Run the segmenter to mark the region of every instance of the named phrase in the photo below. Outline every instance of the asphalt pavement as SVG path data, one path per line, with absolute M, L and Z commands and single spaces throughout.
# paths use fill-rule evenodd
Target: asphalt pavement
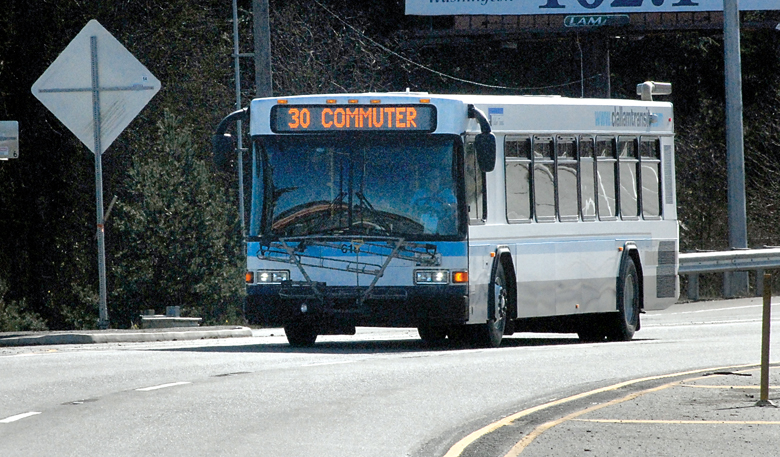
M 780 401 L 780 364 L 771 364 L 768 370 L 769 379 L 768 402 L 761 401 L 761 365 L 716 368 L 627 380 L 590 391 L 577 393 L 515 413 L 475 431 L 452 446 L 445 457 L 476 456 L 600 456 L 681 456 L 687 457 L 777 455 L 780 431 Z M 166 341 L 248 337 L 254 336 L 251 328 L 238 326 L 218 326 L 151 329 L 29 332 L 0 333 L 0 346 L 18 346 Z M 282 335 L 284 330 L 274 329 L 276 335 Z

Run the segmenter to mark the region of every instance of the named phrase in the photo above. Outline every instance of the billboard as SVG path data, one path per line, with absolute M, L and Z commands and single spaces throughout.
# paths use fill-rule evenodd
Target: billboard
M 677 13 L 723 11 L 724 0 L 405 0 L 406 8 L 406 15 L 433 16 L 446 15 L 533 15 L 556 14 L 618 14 L 641 13 Z M 780 10 L 780 0 L 739 0 L 739 9 L 745 11 Z

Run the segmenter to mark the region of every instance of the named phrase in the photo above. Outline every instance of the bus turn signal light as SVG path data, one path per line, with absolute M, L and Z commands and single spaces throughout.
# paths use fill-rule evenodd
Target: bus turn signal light
M 468 272 L 466 271 L 457 271 L 452 273 L 452 282 L 455 283 L 464 283 L 468 282 Z

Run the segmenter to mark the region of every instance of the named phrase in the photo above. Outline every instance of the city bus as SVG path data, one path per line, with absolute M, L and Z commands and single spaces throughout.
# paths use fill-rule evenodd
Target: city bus
M 414 327 L 427 343 L 455 342 L 486 347 L 500 346 L 503 336 L 518 332 L 576 333 L 582 341 L 627 341 L 640 329 L 640 313 L 673 305 L 679 295 L 678 262 L 678 226 L 675 202 L 673 109 L 671 103 L 652 100 L 652 93 L 636 100 L 582 99 L 550 96 L 436 95 L 408 92 L 394 93 L 337 94 L 260 98 L 223 119 L 214 137 L 215 154 L 233 148 L 233 137 L 225 131 L 237 119 L 249 120 L 251 143 L 251 200 L 248 225 L 245 317 L 253 324 L 283 327 L 291 346 L 312 346 L 320 334 L 354 334 L 356 326 Z

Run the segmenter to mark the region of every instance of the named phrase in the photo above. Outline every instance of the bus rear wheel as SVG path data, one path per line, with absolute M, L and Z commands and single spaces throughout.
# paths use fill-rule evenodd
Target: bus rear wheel
M 634 335 L 639 326 L 640 305 L 639 282 L 639 276 L 637 272 L 636 266 L 633 260 L 627 260 L 622 266 L 620 274 L 619 288 L 617 291 L 617 303 L 618 313 L 612 317 L 612 321 L 606 338 L 611 341 L 630 341 Z
M 284 326 L 284 330 L 289 344 L 294 347 L 310 347 L 314 345 L 318 336 L 316 330 L 312 324 L 304 322 L 294 322 Z

